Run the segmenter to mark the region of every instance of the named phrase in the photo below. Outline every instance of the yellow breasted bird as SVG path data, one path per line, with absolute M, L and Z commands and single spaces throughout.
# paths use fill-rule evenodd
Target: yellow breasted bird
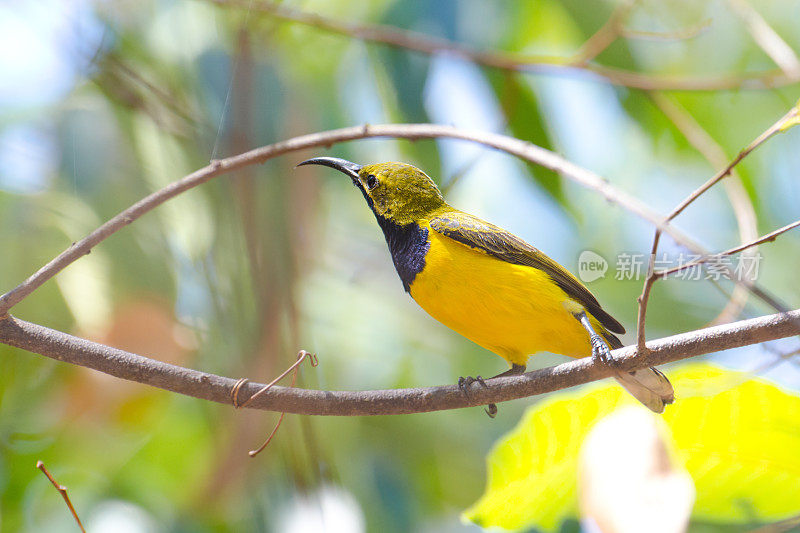
M 512 369 L 499 375 L 523 373 L 530 354 L 545 351 L 575 357 L 595 356 L 605 361 L 611 349 L 623 346 L 614 333 L 625 333 L 624 327 L 604 310 L 591 292 L 563 267 L 534 247 L 507 231 L 448 205 L 433 180 L 420 170 L 408 164 L 390 162 L 363 166 L 339 158 L 317 157 L 297 165 L 318 164 L 336 169 L 347 175 L 362 193 L 384 234 L 396 269 L 406 291 L 431 316 L 460 334 L 508 361 Z M 674 398 L 672 386 L 666 377 L 653 367 L 630 372 L 620 371 L 615 377 L 631 394 L 653 411 L 660 413 Z

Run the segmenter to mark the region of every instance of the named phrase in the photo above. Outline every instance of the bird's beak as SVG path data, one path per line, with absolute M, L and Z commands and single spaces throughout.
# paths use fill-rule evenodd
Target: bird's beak
M 349 176 L 353 179 L 354 184 L 359 185 L 359 172 L 363 166 L 343 159 L 331 157 L 317 157 L 315 158 L 309 159 L 298 164 L 297 167 L 304 165 L 313 164 L 327 166 L 336 169 Z

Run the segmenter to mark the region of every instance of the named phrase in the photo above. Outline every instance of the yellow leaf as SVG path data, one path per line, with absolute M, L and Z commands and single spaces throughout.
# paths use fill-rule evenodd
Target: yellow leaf
M 692 518 L 722 523 L 767 522 L 781 519 L 800 512 L 800 411 L 800 398 L 746 374 L 724 370 L 708 364 L 691 364 L 669 373 L 676 390 L 677 403 L 668 407 L 663 417 L 673 439 L 671 447 L 694 481 L 697 495 Z M 577 516 L 577 475 L 578 453 L 586 435 L 596 422 L 623 405 L 638 405 L 616 385 L 588 387 L 574 392 L 561 393 L 528 409 L 518 426 L 494 446 L 487 459 L 488 480 L 485 494 L 463 514 L 463 518 L 485 527 L 495 526 L 507 529 L 537 528 L 547 531 L 556 530 L 564 519 Z
M 686 389 L 692 384 L 695 390 L 666 412 L 664 418 L 672 433 L 676 448 L 683 455 L 698 492 L 693 517 L 718 522 L 733 523 L 759 521 L 765 522 L 778 520 L 800 512 L 800 399 L 797 395 L 790 394 L 760 379 L 748 379 L 748 375 L 723 370 L 709 365 L 690 365 L 678 376 Z
M 792 113 L 780 127 L 779 130 L 780 132 L 784 132 L 793 127 L 800 124 L 800 99 L 792 110 Z

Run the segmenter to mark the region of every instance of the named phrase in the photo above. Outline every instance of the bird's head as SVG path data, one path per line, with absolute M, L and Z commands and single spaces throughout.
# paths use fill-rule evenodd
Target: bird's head
M 327 166 L 338 170 L 350 177 L 354 185 L 360 189 L 368 204 L 377 216 L 400 225 L 406 225 L 426 218 L 446 204 L 440 191 L 431 178 L 414 166 L 396 162 L 390 162 L 367 165 L 361 165 L 342 159 L 330 157 L 318 157 L 301 162 L 298 166 L 312 164 Z

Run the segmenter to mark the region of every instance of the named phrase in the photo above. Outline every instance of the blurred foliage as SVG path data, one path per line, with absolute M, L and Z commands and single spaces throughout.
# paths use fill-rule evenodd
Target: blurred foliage
M 727 371 L 708 364 L 690 363 L 669 373 L 679 400 L 660 417 L 666 427 L 670 447 L 694 479 L 696 494 L 693 519 L 713 523 L 755 525 L 786 519 L 800 512 L 800 503 L 796 496 L 800 491 L 800 398 L 762 380 L 752 379 L 745 373 Z M 565 518 L 578 518 L 578 454 L 587 434 L 598 421 L 624 406 L 639 406 L 634 400 L 617 386 L 587 386 L 578 391 L 554 394 L 552 398 L 528 409 L 517 427 L 497 443 L 487 458 L 488 479 L 485 495 L 464 513 L 466 518 L 486 527 L 495 526 L 515 530 L 534 527 L 547 531 L 557 530 Z
M 0 4 L 0 229 L 0 291 L 11 288 L 93 228 L 144 196 L 214 159 L 301 134 L 367 122 L 441 122 L 499 131 L 551 148 L 664 212 L 715 172 L 643 93 L 576 74 L 498 72 L 441 54 L 434 56 L 364 42 L 249 10 L 198 0 L 154 0 L 118 3 L 45 1 Z M 363 162 L 401 160 L 417 164 L 447 188 L 450 201 L 519 234 L 574 271 L 580 250 L 592 249 L 610 260 L 609 274 L 589 287 L 615 316 L 632 328 L 641 279 L 614 279 L 614 256 L 650 250 L 651 226 L 549 172 L 462 142 L 366 140 L 287 156 L 214 180 L 169 202 L 106 241 L 13 309 L 22 318 L 166 361 L 216 373 L 266 381 L 292 363 L 299 348 L 319 353 L 319 368 L 302 368 L 300 386 L 328 389 L 369 389 L 454 383 L 459 375 L 498 373 L 504 363 L 428 318 L 403 292 L 374 219 L 347 181 L 293 165 L 302 158 L 328 154 Z M 0 345 L 0 527 L 4 531 L 68 530 L 74 527 L 61 499 L 34 465 L 41 459 L 65 486 L 89 528 L 180 531 L 287 530 L 300 509 L 336 509 L 371 531 L 447 531 L 460 529 L 458 514 L 480 495 L 484 474 L 481 458 L 537 398 L 503 404 L 494 422 L 477 409 L 401 417 L 326 419 L 287 416 L 276 440 L 255 461 L 246 455 L 271 430 L 276 414 L 243 412 L 116 380 Z M 342 20 L 390 25 L 484 49 L 570 57 L 616 8 L 615 2 L 535 1 L 310 0 L 283 4 Z M 711 19 L 709 28 L 690 40 L 620 38 L 597 57 L 598 63 L 636 71 L 677 75 L 726 75 L 775 68 L 723 1 L 639 1 L 625 25 L 636 30 L 671 32 Z M 776 89 L 671 94 L 731 156 L 790 108 L 798 96 L 796 85 Z M 798 128 L 770 141 L 739 167 L 763 233 L 796 219 L 800 202 Z M 650 338 L 696 328 L 712 321 L 726 301 L 731 284 L 669 280 L 655 287 L 647 317 Z M 712 250 L 738 244 L 737 225 L 724 192 L 716 188 L 679 218 L 678 225 Z M 795 266 L 800 262 L 799 237 L 791 233 L 763 247 L 758 283 L 795 308 L 800 300 Z M 793 50 L 800 50 L 800 10 L 795 0 L 752 3 Z M 796 346 L 783 344 L 728 353 L 726 361 L 752 370 Z M 800 388 L 800 371 L 789 361 L 773 369 L 786 387 Z M 743 317 L 771 311 L 752 300 Z M 550 365 L 562 358 L 543 353 L 531 365 Z M 767 505 L 758 516 L 774 516 Z

